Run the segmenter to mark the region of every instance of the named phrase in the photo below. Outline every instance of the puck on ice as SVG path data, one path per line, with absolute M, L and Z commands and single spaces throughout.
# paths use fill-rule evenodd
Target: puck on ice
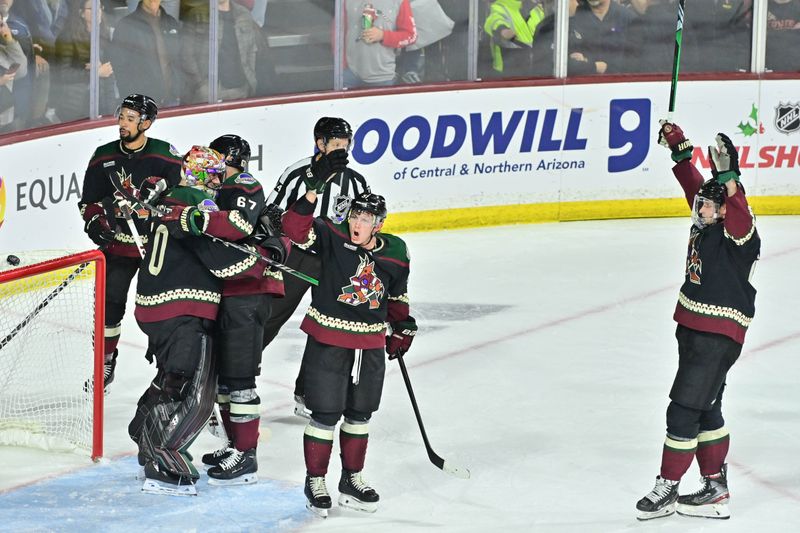
M 20 258 L 14 255 L 8 255 L 6 259 L 9 264 L 13 266 L 18 266 L 20 263 Z

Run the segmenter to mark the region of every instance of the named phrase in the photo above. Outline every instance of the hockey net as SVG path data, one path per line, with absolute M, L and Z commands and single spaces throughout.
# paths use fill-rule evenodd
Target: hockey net
M 0 253 L 0 444 L 36 447 L 48 450 L 86 453 L 96 460 L 102 456 L 103 364 L 105 260 L 100 251 L 72 252 L 67 250 Z

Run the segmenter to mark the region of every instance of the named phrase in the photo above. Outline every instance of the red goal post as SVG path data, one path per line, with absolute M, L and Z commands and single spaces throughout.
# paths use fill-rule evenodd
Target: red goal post
M 28 446 L 57 451 L 88 452 L 94 461 L 103 455 L 103 399 L 105 257 L 99 250 L 93 250 L 74 253 L 68 250 L 38 250 L 15 253 L 0 253 L 0 444 Z

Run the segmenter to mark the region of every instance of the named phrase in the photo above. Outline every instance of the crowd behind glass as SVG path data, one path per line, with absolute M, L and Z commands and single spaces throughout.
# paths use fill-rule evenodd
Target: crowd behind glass
M 152 95 L 163 108 L 302 92 L 455 81 L 658 73 L 671 72 L 677 15 L 677 0 L 0 0 L 0 133 L 112 114 L 120 97 L 134 92 Z M 800 0 L 689 0 L 686 7 L 681 72 L 800 72 Z

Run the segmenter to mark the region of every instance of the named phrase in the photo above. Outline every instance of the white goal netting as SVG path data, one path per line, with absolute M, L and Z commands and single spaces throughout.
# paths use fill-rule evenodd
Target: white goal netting
M 95 405 L 99 398 L 101 414 L 103 396 L 94 394 L 96 362 L 95 337 L 97 321 L 97 286 L 98 252 L 75 253 L 71 251 L 57 250 L 0 254 L 0 444 L 38 447 L 56 451 L 71 451 L 99 456 L 97 433 L 102 430 L 102 422 Z M 101 334 L 98 343 L 104 342 Z

